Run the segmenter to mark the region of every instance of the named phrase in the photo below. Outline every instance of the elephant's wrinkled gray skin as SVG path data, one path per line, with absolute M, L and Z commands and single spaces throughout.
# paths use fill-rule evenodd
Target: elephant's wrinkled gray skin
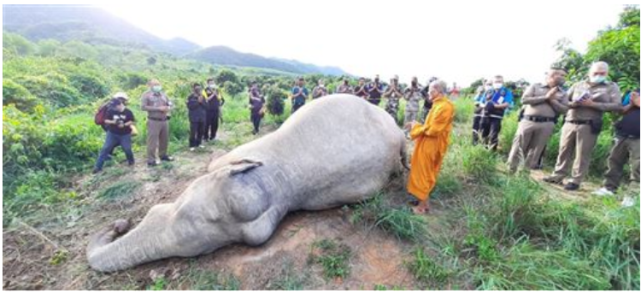
M 138 226 L 127 234 L 129 223 L 120 219 L 91 238 L 87 251 L 88 262 L 93 269 L 100 271 L 114 271 L 129 268 L 139 264 L 174 256 L 189 257 L 212 252 L 228 244 L 240 242 L 255 246 L 266 242 L 287 212 L 299 210 L 321 210 L 364 200 L 384 187 L 392 173 L 399 170 L 405 159 L 405 137 L 388 113 L 353 95 L 338 94 L 325 97 L 308 103 L 288 119 L 277 131 L 239 147 L 212 162 L 207 173 L 193 181 L 174 203 L 154 205 Z

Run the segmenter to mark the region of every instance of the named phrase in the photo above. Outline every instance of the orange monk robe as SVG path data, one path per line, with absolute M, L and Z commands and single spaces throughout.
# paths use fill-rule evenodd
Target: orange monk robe
M 417 198 L 422 201 L 426 201 L 435 185 L 438 174 L 449 143 L 449 136 L 452 129 L 455 109 L 453 103 L 445 96 L 433 100 L 433 105 L 427 117 L 424 125 L 416 125 L 411 129 L 410 134 L 411 139 L 415 141 L 414 152 L 411 159 L 411 168 L 407 186 L 408 192 Z

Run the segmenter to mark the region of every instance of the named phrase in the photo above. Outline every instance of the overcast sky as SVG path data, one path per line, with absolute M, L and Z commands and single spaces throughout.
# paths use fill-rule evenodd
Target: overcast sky
M 397 73 L 404 83 L 416 74 L 423 83 L 429 76 L 436 76 L 450 83 L 455 82 L 464 86 L 478 78 L 501 74 L 508 80 L 526 79 L 530 81 L 540 81 L 545 71 L 558 55 L 553 46 L 559 39 L 567 37 L 578 50 L 585 50 L 588 42 L 596 36 L 597 31 L 616 24 L 624 5 L 612 2 L 520 1 L 506 2 L 478 1 L 474 2 L 397 0 L 383 2 L 335 0 L 310 1 L 276 0 L 228 0 L 201 2 L 173 2 L 124 1 L 98 5 L 139 27 L 163 38 L 182 37 L 204 46 L 225 45 L 242 52 L 248 52 L 270 57 L 288 58 L 319 65 L 338 66 L 349 73 L 361 76 L 370 76 L 379 73 L 384 80 Z

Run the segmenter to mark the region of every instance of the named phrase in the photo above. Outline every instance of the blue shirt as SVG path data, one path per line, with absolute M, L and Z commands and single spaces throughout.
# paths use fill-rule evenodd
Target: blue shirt
M 297 104 L 304 104 L 305 102 L 306 97 L 308 96 L 308 90 L 304 87 L 302 87 L 302 93 L 305 95 L 298 95 L 300 91 L 300 87 L 293 87 L 292 90 L 292 94 L 294 98 L 294 103 Z

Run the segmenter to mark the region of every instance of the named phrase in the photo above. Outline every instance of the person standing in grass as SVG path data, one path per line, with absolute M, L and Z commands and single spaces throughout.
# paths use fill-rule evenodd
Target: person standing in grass
M 190 124 L 190 132 L 189 143 L 190 151 L 194 151 L 196 147 L 205 148 L 202 144 L 202 140 L 205 135 L 205 126 L 207 111 L 207 103 L 206 98 L 203 93 L 202 87 L 198 82 L 193 85 L 193 92 L 188 96 L 186 104 L 188 109 L 188 113 Z
M 300 76 L 297 81 L 295 86 L 292 89 L 292 108 L 291 112 L 292 114 L 305 104 L 308 94 L 308 90 L 304 86 L 304 79 Z
M 101 150 L 93 171 L 94 174 L 102 171 L 103 165 L 110 153 L 116 146 L 120 145 L 125 153 L 129 166 L 134 166 L 134 156 L 132 150 L 131 135 L 132 131 L 132 127 L 135 121 L 133 113 L 128 109 L 126 107 L 123 101 L 119 98 L 115 98 L 110 101 L 109 109 L 105 118 L 105 123 L 107 130 L 107 135 L 106 140 Z
M 338 86 L 335 92 L 336 93 L 341 94 L 339 93 L 348 94 L 352 94 L 354 93 L 352 88 L 349 83 L 349 79 L 348 77 L 344 77 L 342 81 L 343 81 L 341 85 Z
M 206 101 L 206 106 L 207 110 L 206 115 L 206 119 L 204 135 L 204 141 L 214 141 L 216 137 L 219 125 L 220 115 L 220 108 L 224 105 L 225 101 L 224 97 L 221 94 L 215 84 L 214 80 L 210 78 L 207 81 L 207 88 L 205 89 Z
M 362 76 L 361 78 L 359 78 L 358 84 L 354 89 L 354 94 L 357 96 L 367 100 L 368 96 L 367 88 L 365 84 L 365 80 Z
M 258 134 L 261 120 L 264 115 L 264 109 L 263 107 L 265 103 L 265 98 L 260 92 L 256 83 L 254 83 L 251 88 L 249 94 L 249 105 L 251 112 L 251 120 L 253 125 L 253 129 L 252 133 L 255 135 Z
M 148 84 L 149 90 L 142 94 L 141 101 L 141 109 L 148 113 L 147 120 L 147 163 L 149 167 L 157 166 L 156 153 L 160 156 L 161 161 L 173 161 L 173 158 L 167 155 L 168 142 L 169 136 L 169 126 L 168 121 L 171 108 L 171 104 L 167 96 L 163 93 L 161 83 L 156 79 L 152 79 Z
M 592 194 L 600 196 L 612 196 L 617 190 L 623 175 L 623 168 L 626 162 L 630 162 L 630 175 L 632 185 L 638 195 L 640 176 L 640 143 L 639 139 L 640 135 L 640 104 L 639 89 L 635 89 L 623 102 L 623 116 L 615 125 L 615 133 L 614 144 L 608 158 L 608 169 L 605 174 L 604 186 Z M 623 202 L 624 205 L 632 205 L 632 198 L 626 197 Z
M 406 88 L 404 92 L 404 98 L 406 99 L 406 103 L 404 123 L 405 124 L 413 122 L 418 121 L 418 117 L 419 105 L 420 101 L 424 98 L 421 91 L 421 87 L 418 83 L 417 77 L 413 77 L 411 83 L 410 87 Z
M 446 97 L 446 82 L 437 80 L 431 83 L 428 94 L 429 98 L 433 105 L 423 126 L 416 122 L 412 122 L 405 126 L 410 129 L 410 138 L 415 141 L 414 152 L 411 159 L 411 167 L 408 180 L 407 188 L 408 192 L 419 200 L 418 205 L 413 208 L 414 213 L 419 214 L 423 214 L 429 212 L 429 197 L 431 192 L 436 184 L 437 177 L 447 150 L 449 142 L 449 138 L 453 125 L 455 109 L 453 103 Z
M 596 62 L 589 68 L 588 80 L 579 82 L 573 85 L 568 92 L 569 104 L 569 109 L 565 118 L 565 122 L 561 130 L 561 137 L 556 165 L 553 174 L 543 179 L 546 183 L 563 184 L 563 179 L 570 174 L 570 178 L 563 188 L 569 191 L 578 190 L 588 171 L 592 152 L 603 125 L 603 116 L 605 112 L 621 110 L 621 95 L 618 85 L 613 82 L 607 81 L 609 67 L 606 62 Z M 572 172 L 568 174 L 570 167 Z
M 518 128 L 512 144 L 512 148 L 509 155 L 508 162 L 510 173 L 515 173 L 520 162 L 524 162 L 525 170 L 535 169 L 539 159 L 548 141 L 553 133 L 558 116 L 568 111 L 568 101 L 567 96 L 561 87 L 565 82 L 566 71 L 559 69 L 552 69 L 547 73 L 546 84 L 536 83 L 528 87 L 523 94 L 521 101 L 524 106 L 522 119 L 518 124 Z
M 366 88 L 368 101 L 373 104 L 378 106 L 380 104 L 381 98 L 382 95 L 384 91 L 383 86 L 380 82 L 379 75 L 376 75 L 373 82 L 369 84 Z
M 322 97 L 328 95 L 328 91 L 324 84 L 324 82 L 321 78 L 318 82 L 318 85 L 313 89 L 312 94 L 313 99 L 317 99 Z

